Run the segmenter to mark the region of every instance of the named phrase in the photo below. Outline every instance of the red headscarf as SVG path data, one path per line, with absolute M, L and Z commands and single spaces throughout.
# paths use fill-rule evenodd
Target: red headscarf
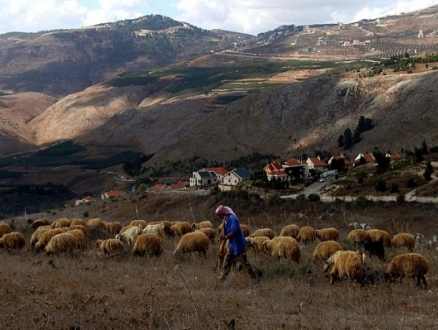
M 220 214 L 231 215 L 231 214 L 235 215 L 233 211 L 230 207 L 222 205 L 220 205 L 216 208 L 215 213 L 217 215 L 222 215 Z

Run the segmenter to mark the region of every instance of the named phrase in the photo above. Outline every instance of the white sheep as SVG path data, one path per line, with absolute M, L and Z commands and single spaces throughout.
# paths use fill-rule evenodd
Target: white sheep
M 190 253 L 194 252 L 203 253 L 206 259 L 206 253 L 209 247 L 209 238 L 205 234 L 200 231 L 191 232 L 186 234 L 182 236 L 174 252 L 175 255 L 179 250 L 183 253 Z
M 262 245 L 264 254 L 268 253 L 275 257 L 287 259 L 299 263 L 301 258 L 301 252 L 300 247 L 298 243 L 294 238 L 287 236 L 278 236 L 270 240 L 266 240 Z
M 166 237 L 165 228 L 164 224 L 160 223 L 155 223 L 157 224 L 150 224 L 145 227 L 142 231 L 142 234 L 151 233 L 153 233 L 163 238 Z
M 133 227 L 129 227 L 125 232 L 118 234 L 117 234 L 115 238 L 130 245 L 134 244 L 138 236 L 142 234 L 142 227 L 140 226 L 131 226 Z

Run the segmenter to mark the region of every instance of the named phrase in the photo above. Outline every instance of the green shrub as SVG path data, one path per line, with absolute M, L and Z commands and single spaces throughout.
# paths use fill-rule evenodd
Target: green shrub
M 396 199 L 397 202 L 400 203 L 404 203 L 405 201 L 405 195 L 403 194 L 399 194 Z
M 309 201 L 316 202 L 320 201 L 320 195 L 313 193 L 311 194 L 309 194 L 307 198 Z
M 365 196 L 361 195 L 360 194 L 353 202 L 353 206 L 355 207 L 364 208 L 368 206 L 369 205 L 369 201 Z

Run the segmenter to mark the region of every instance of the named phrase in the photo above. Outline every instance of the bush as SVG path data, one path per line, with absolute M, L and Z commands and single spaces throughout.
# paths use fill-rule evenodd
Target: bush
M 83 217 L 85 218 L 89 216 L 89 212 L 88 211 L 84 211 L 83 213 Z
M 397 183 L 393 183 L 391 189 L 391 193 L 396 193 L 400 191 L 399 186 Z
M 320 201 L 320 195 L 313 193 L 311 194 L 309 194 L 307 198 L 309 201 L 316 202 Z
M 387 187 L 386 189 L 386 182 L 383 180 L 379 180 L 375 185 L 374 187 L 377 191 L 382 192 L 386 191 Z
M 365 196 L 361 195 L 360 194 L 353 202 L 353 206 L 356 207 L 364 208 L 368 206 L 369 202 L 369 201 Z
M 414 178 L 410 178 L 407 183 L 407 188 L 413 188 L 417 186 L 417 183 Z
M 297 201 L 304 201 L 306 198 L 304 194 L 299 194 L 296 198 Z
M 405 202 L 405 195 L 403 194 L 399 194 L 396 199 L 396 200 L 398 203 L 402 203 Z

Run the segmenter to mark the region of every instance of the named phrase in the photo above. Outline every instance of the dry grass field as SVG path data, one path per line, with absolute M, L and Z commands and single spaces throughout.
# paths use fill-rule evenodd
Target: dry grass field
M 430 268 L 426 277 L 428 284 L 426 289 L 416 287 L 414 279 L 406 279 L 401 283 L 386 284 L 380 276 L 395 255 L 407 252 L 405 248 L 386 248 L 386 261 L 379 261 L 375 256 L 367 261 L 368 279 L 374 278 L 374 284 L 367 281 L 362 285 L 345 280 L 330 285 L 321 265 L 314 265 L 310 258 L 317 243 L 302 244 L 302 260 L 300 264 L 264 255 L 255 256 L 249 251 L 249 261 L 264 272 L 260 282 L 233 270 L 225 282 L 217 282 L 218 274 L 213 271 L 218 244 L 210 246 L 206 258 L 195 255 L 173 254 L 178 237 L 163 239 L 164 251 L 160 257 L 134 257 L 128 245 L 124 252 L 114 257 L 106 257 L 95 246 L 95 239 L 109 237 L 105 231 L 89 231 L 89 247 L 86 251 L 47 256 L 32 250 L 28 244 L 33 231 L 24 219 L 3 219 L 25 235 L 27 244 L 23 250 L 13 251 L 0 250 L 2 265 L 0 269 L 0 328 L 7 329 L 336 329 L 438 329 L 437 309 L 438 297 L 438 250 L 427 248 L 426 241 L 438 233 L 437 217 L 438 208 L 434 205 L 375 203 L 364 209 L 355 209 L 350 204 L 338 203 L 331 204 L 292 201 L 269 206 L 263 202 L 228 200 L 220 200 L 217 196 L 199 197 L 160 197 L 148 196 L 145 200 L 131 201 L 127 200 L 54 211 L 34 216 L 43 216 L 52 221 L 60 217 L 79 218 L 87 210 L 89 218 L 98 216 L 105 221 L 121 221 L 124 225 L 137 217 L 129 215 L 135 210 L 147 221 L 164 220 L 211 220 L 216 227 L 219 223 L 212 215 L 216 204 L 224 203 L 233 207 L 242 223 L 249 224 L 252 230 L 269 226 L 278 235 L 284 224 L 293 223 L 321 228 L 334 226 L 340 230 L 340 242 L 344 249 L 354 248 L 346 239 L 349 229 L 348 222 L 366 222 L 393 234 L 403 231 L 424 233 L 425 239 L 416 250 L 427 258 Z

